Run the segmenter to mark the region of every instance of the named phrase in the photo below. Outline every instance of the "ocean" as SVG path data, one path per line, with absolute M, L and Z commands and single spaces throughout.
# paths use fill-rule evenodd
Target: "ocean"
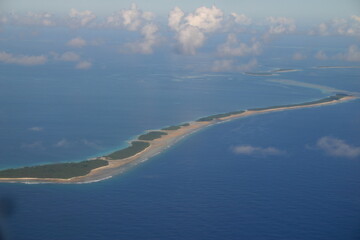
M 193 134 L 166 151 L 110 179 L 90 184 L 0 184 L 0 197 L 12 205 L 12 214 L 2 219 L 2 234 L 9 239 L 23 240 L 74 239 L 246 239 L 353 240 L 360 239 L 360 157 L 338 156 L 322 145 L 321 140 L 333 140 L 356 149 L 360 144 L 360 101 L 356 100 L 347 103 L 259 115 L 214 125 Z M 0 77 L 0 123 L 0 168 L 82 160 L 114 151 L 144 131 L 190 121 L 211 114 L 258 107 L 306 102 L 321 98 L 330 94 L 316 89 L 286 85 L 268 81 L 274 79 L 287 79 L 329 86 L 350 91 L 359 91 L 359 69 L 316 69 L 304 66 L 302 71 L 262 77 L 242 74 L 206 74 L 193 71 L 186 72 L 155 64 L 138 69 L 122 67 L 119 71 L 97 68 L 84 72 L 56 67 L 49 69 L 24 68 L 20 73 L 16 67 L 7 66 L 6 73 Z

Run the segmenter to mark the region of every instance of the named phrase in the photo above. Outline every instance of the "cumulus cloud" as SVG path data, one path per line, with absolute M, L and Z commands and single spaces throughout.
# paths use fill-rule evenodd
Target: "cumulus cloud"
M 350 19 L 339 18 L 333 19 L 332 20 L 327 22 L 321 23 L 316 27 L 310 31 L 309 32 L 310 35 L 319 35 L 323 36 L 334 35 L 357 36 L 360 36 L 360 16 L 353 15 Z
M 340 157 L 355 158 L 360 156 L 360 147 L 347 144 L 345 141 L 337 138 L 327 136 L 320 138 L 317 142 L 317 147 L 325 152 L 327 155 L 336 157 Z
M 204 43 L 206 38 L 205 34 L 216 31 L 221 27 L 221 23 L 223 19 L 223 12 L 219 9 L 214 6 L 210 8 L 204 7 L 197 8 L 195 12 L 191 13 L 186 16 L 180 8 L 176 7 L 170 12 L 168 19 L 168 26 L 173 30 L 177 32 L 175 38 L 177 42 L 177 47 L 180 52 L 185 54 L 194 55 L 197 49 L 201 47 Z
M 97 142 L 88 140 L 89 139 L 83 139 L 79 142 L 82 144 L 87 147 L 93 148 L 96 149 L 102 149 L 102 148 Z
M 245 25 L 250 25 L 252 23 L 252 19 L 248 17 L 244 14 L 231 13 L 231 15 L 235 23 Z
M 120 52 L 124 53 L 129 52 L 144 54 L 149 54 L 153 53 L 153 48 L 160 42 L 160 37 L 158 33 L 159 29 L 157 25 L 152 22 L 154 18 L 154 14 L 151 12 L 145 12 L 138 8 L 136 4 L 133 3 L 129 9 L 123 9 L 106 18 L 105 26 L 122 28 L 131 31 L 139 31 L 143 39 L 125 44 L 120 48 Z
M 204 7 L 197 8 L 194 13 L 190 13 L 185 19 L 188 25 L 199 28 L 199 29 L 204 31 L 207 32 L 212 32 L 220 28 L 221 26 L 221 22 L 223 19 L 223 12 L 219 9 L 214 6 L 210 8 Z
M 160 40 L 159 36 L 157 36 L 158 27 L 154 24 L 150 23 L 151 24 L 146 24 L 141 30 L 141 34 L 143 35 L 143 39 L 141 41 L 130 43 L 125 44 L 125 46 L 120 50 L 123 51 L 123 52 L 129 50 L 132 52 L 136 53 L 145 54 L 149 54 L 153 53 L 153 47 L 158 44 Z
M 360 22 L 360 16 L 355 15 L 354 14 L 351 18 L 356 21 L 359 22 Z
M 71 27 L 83 27 L 87 26 L 96 19 L 96 16 L 92 11 L 88 10 L 83 11 L 79 11 L 73 8 L 71 8 L 69 14 L 68 13 L 69 19 L 69 23 Z
M 68 41 L 67 44 L 69 46 L 79 48 L 83 47 L 87 45 L 87 43 L 84 39 L 80 37 L 75 37 L 77 38 L 74 38 Z
M 346 52 L 342 54 L 337 55 L 337 58 L 342 59 L 348 61 L 353 61 L 351 62 L 360 61 L 360 51 L 357 45 L 351 45 L 350 47 L 349 45 L 347 52 Z
M 32 12 L 28 12 L 23 20 L 23 23 L 26 24 L 33 25 L 52 26 L 56 25 L 55 20 L 54 22 L 53 14 L 52 14 L 48 12 L 36 13 Z
M 92 67 L 92 63 L 88 61 L 81 61 L 77 64 L 76 64 L 75 68 L 81 70 L 83 70 L 88 69 Z
M 2 51 L 1 53 L 0 51 L 0 62 L 6 63 L 9 64 L 15 64 L 28 66 L 41 65 L 47 62 L 47 57 L 43 55 L 36 56 L 18 55 L 13 55 L 13 54 Z
M 168 26 L 172 29 L 176 31 L 179 31 L 181 26 L 184 23 L 181 23 L 183 18 L 185 14 L 179 7 L 175 7 L 169 14 L 168 21 Z
M 285 153 L 286 152 L 273 147 L 267 147 L 265 148 L 261 147 L 257 147 L 249 145 L 241 145 L 239 146 L 233 147 L 232 150 L 235 154 L 243 155 L 256 156 L 260 156 L 264 157 L 269 156 L 275 156 L 284 155 Z
M 182 53 L 190 55 L 194 55 L 195 54 L 197 49 L 203 45 L 205 41 L 205 37 L 204 33 L 197 28 L 195 27 L 189 26 L 185 26 L 187 27 L 182 28 L 182 30 L 178 32 L 177 37 L 178 44 L 178 48 Z
M 50 12 L 37 13 L 30 12 L 29 11 L 28 16 L 31 20 L 26 22 L 28 23 L 37 24 L 45 26 L 52 26 L 56 25 L 56 24 L 54 20 L 53 14 L 49 13 Z
M 247 63 L 240 65 L 237 67 L 237 70 L 242 71 L 249 71 L 253 69 L 258 66 L 258 63 L 256 59 L 253 59 L 251 60 Z
M 53 53 L 54 57 L 56 60 L 72 62 L 81 60 L 80 59 L 80 56 L 77 54 L 73 52 L 69 52 L 69 51 L 64 53 L 60 55 L 59 55 L 55 53 Z
M 212 68 L 212 71 L 217 72 L 226 72 L 233 71 L 234 67 L 234 61 L 230 59 L 221 59 L 223 60 L 218 60 L 214 61 Z
M 54 144 L 54 147 L 60 148 L 64 147 L 68 147 L 70 144 L 68 140 L 64 139 L 61 140 Z
M 239 41 L 238 40 L 235 34 L 229 34 L 225 43 L 219 46 L 217 50 L 219 55 L 222 56 L 239 56 L 254 55 L 258 55 L 260 54 L 262 50 L 262 46 L 260 42 L 253 40 L 252 44 L 248 45 Z
M 35 127 L 28 128 L 29 131 L 40 132 L 38 131 L 43 131 L 43 129 L 44 128 L 40 127 L 35 126 Z
M 53 26 L 57 25 L 56 23 L 56 19 L 52 13 L 46 12 L 29 12 L 22 14 L 12 12 L 8 14 L 1 17 L 0 18 L 0 22 L 3 23 L 9 23 L 21 25 L 36 25 L 48 27 L 49 26 Z
M 296 26 L 294 20 L 290 18 L 282 17 L 272 17 L 272 16 L 266 18 L 267 23 L 269 26 L 268 33 L 271 34 L 278 34 L 294 32 L 296 30 Z
M 124 9 L 119 11 L 108 17 L 107 17 L 105 25 L 107 26 L 124 28 L 131 31 L 136 31 L 140 29 L 142 25 L 154 19 L 154 14 L 151 12 L 144 12 L 138 8 L 136 4 L 133 3 L 130 8 L 131 9 Z
M 327 60 L 328 58 L 327 54 L 322 51 L 319 51 L 315 54 L 315 58 L 319 60 Z
M 307 58 L 306 55 L 302 54 L 304 53 L 297 52 L 293 54 L 292 59 L 295 60 L 303 60 Z
M 240 72 L 249 71 L 258 66 L 258 63 L 256 59 L 253 59 L 248 62 L 244 64 L 236 64 L 236 62 L 232 59 L 221 59 L 223 60 L 218 60 L 214 61 L 214 62 L 211 69 L 214 72 Z
M 5 24 L 9 22 L 9 21 L 8 17 L 0 14 L 0 22 L 1 24 Z

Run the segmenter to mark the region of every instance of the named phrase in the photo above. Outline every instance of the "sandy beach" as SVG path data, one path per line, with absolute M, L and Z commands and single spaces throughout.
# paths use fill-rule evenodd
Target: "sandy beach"
M 142 162 L 160 153 L 170 147 L 183 138 L 199 130 L 209 126 L 223 122 L 250 116 L 272 112 L 281 111 L 304 108 L 317 107 L 325 105 L 335 104 L 355 99 L 358 98 L 353 96 L 347 96 L 338 100 L 334 100 L 329 102 L 317 103 L 306 105 L 283 107 L 261 110 L 248 110 L 241 113 L 221 118 L 211 121 L 206 121 L 202 122 L 196 121 L 190 122 L 188 126 L 183 126 L 177 130 L 156 130 L 168 133 L 160 138 L 149 141 L 150 146 L 138 153 L 130 157 L 116 160 L 116 159 L 111 160 L 101 156 L 100 158 L 107 161 L 108 165 L 94 169 L 86 175 L 67 179 L 45 178 L 0 178 L 0 182 L 21 183 L 87 183 L 99 181 L 110 178 L 115 175 L 121 174 L 126 168 Z

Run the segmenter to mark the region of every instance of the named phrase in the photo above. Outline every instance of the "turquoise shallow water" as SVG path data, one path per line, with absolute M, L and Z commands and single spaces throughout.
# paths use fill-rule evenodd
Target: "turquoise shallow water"
M 359 157 L 351 158 L 329 156 L 317 146 L 318 140 L 326 136 L 340 139 L 353 146 L 360 146 L 359 100 L 347 103 L 323 107 L 282 112 L 256 116 L 216 125 L 194 134 L 163 153 L 121 175 L 99 183 L 76 185 L 60 185 L 42 184 L 34 185 L 12 184 L 0 184 L 1 197 L 7 197 L 14 207 L 14 214 L 3 221 L 3 232 L 11 239 L 184 239 L 359 239 L 360 213 L 360 162 Z M 241 109 L 302 102 L 317 99 L 327 95 L 317 90 L 266 82 L 267 78 L 228 74 L 219 76 L 184 74 L 180 72 L 162 72 L 163 75 L 126 73 L 118 75 L 108 75 L 100 70 L 92 70 L 93 74 L 61 73 L 56 74 L 28 69 L 21 74 L 34 76 L 30 82 L 14 70 L 7 69 L 8 77 L 1 76 L 1 87 L 0 167 L 21 166 L 49 162 L 57 162 L 82 159 L 118 148 L 143 131 L 192 120 L 202 116 Z M 340 86 L 335 79 L 343 73 L 308 71 L 284 74 L 280 77 L 309 81 L 309 76 L 325 75 L 313 83 L 324 84 L 326 78 L 329 86 L 358 91 L 356 78 L 359 74 L 358 70 L 347 70 L 347 80 Z M 259 149 L 276 148 L 279 154 L 257 154 L 251 155 L 235 154 L 233 148 L 248 145 Z

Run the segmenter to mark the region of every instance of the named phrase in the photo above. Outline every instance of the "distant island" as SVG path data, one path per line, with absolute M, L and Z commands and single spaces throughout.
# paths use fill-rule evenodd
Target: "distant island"
M 244 74 L 252 76 L 270 76 L 279 75 L 276 73 L 284 73 L 291 72 L 302 71 L 299 69 L 293 69 L 283 68 L 279 68 L 281 69 L 270 70 L 272 71 L 260 72 L 244 72 Z
M 314 68 L 321 69 L 341 69 L 356 68 L 360 68 L 360 66 L 318 66 Z
M 217 123 L 257 114 L 294 109 L 319 106 L 347 101 L 357 98 L 357 97 L 342 93 L 314 101 L 296 104 L 283 105 L 249 109 L 217 114 L 201 118 L 192 122 L 166 127 L 159 130 L 151 130 L 137 137 L 137 139 L 130 142 L 130 146 L 107 155 L 80 162 L 70 163 L 60 163 L 0 170 L 0 182 L 25 183 L 82 183 L 95 181 L 99 181 L 120 173 L 123 168 L 128 165 L 143 161 L 159 153 L 175 143 L 185 136 L 203 128 Z

